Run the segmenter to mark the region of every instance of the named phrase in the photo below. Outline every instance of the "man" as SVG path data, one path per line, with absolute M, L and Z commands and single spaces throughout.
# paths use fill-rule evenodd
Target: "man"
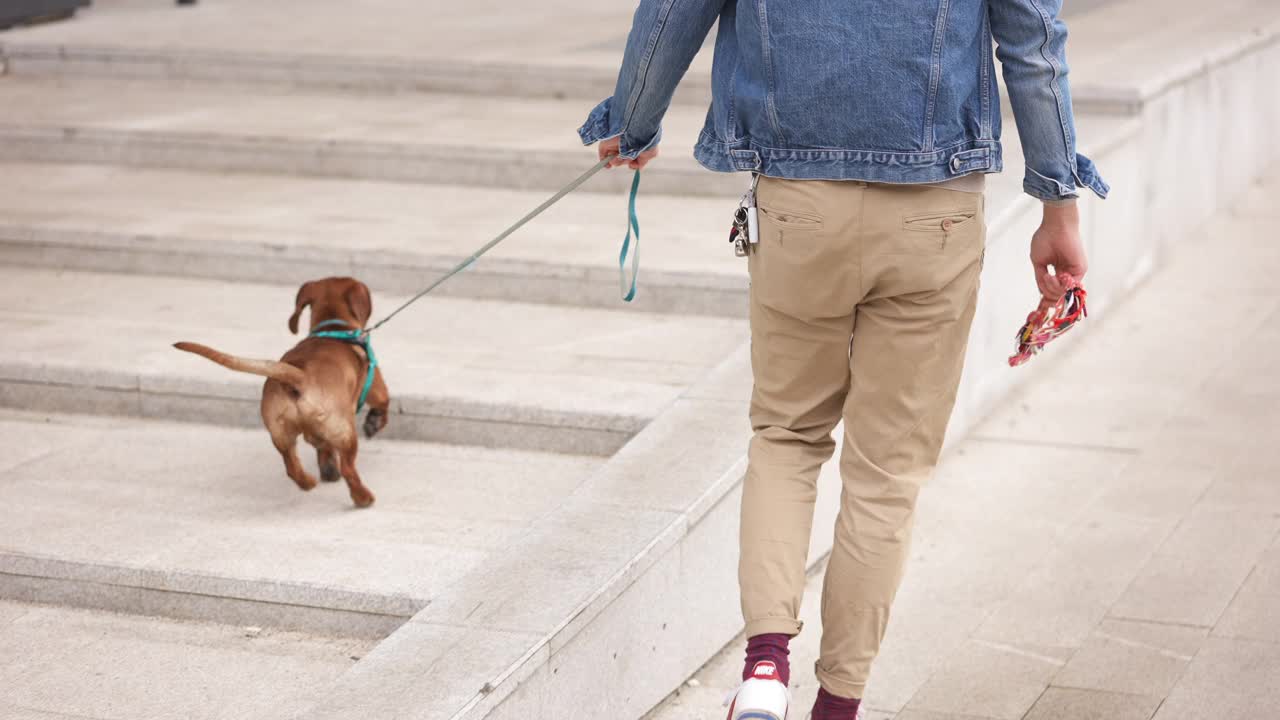
M 585 144 L 600 142 L 600 157 L 618 154 L 611 166 L 642 167 L 657 154 L 661 121 L 680 79 L 717 20 L 712 106 L 694 154 L 710 170 L 758 173 L 759 238 L 749 253 L 754 429 L 743 496 L 739 578 L 748 644 L 744 680 L 730 707 L 730 720 L 786 718 L 787 640 L 800 632 L 799 614 L 819 468 L 834 453 L 833 429 L 844 420 L 841 507 L 823 590 L 821 656 L 815 668 L 821 687 L 812 715 L 814 720 L 855 719 L 902 574 L 918 491 L 935 466 L 955 399 L 977 293 L 984 246 L 983 173 L 1001 171 L 1001 113 L 992 52 L 993 37 L 1025 154 L 1024 191 L 1044 201 L 1043 222 L 1030 243 L 1034 278 L 1045 301 L 1057 301 L 1065 290 L 1048 268 L 1082 277 L 1086 270 L 1074 199 L 1082 186 L 1105 198 L 1108 189 L 1089 160 L 1076 152 L 1060 0 L 640 0 L 614 95 L 595 108 L 579 132 Z

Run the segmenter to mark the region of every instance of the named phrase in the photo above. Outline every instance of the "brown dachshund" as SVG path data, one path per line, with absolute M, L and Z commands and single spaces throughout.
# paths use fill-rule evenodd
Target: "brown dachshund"
M 195 343 L 179 342 L 174 347 L 203 356 L 230 369 L 267 377 L 262 393 L 261 416 L 274 444 L 282 456 L 288 476 L 304 491 L 316 487 L 316 478 L 304 471 L 295 446 L 299 434 L 316 449 L 322 479 L 329 481 L 345 478 L 353 501 L 359 508 L 371 505 L 375 498 L 362 482 L 355 466 L 358 446 L 356 420 L 358 400 L 366 382 L 368 360 L 362 347 L 336 339 L 308 337 L 289 350 L 279 361 L 249 359 L 232 356 Z M 362 330 L 372 314 L 371 293 L 365 284 L 352 278 L 333 277 L 304 283 L 297 293 L 294 311 L 287 323 L 291 332 L 297 334 L 299 317 L 304 308 L 310 307 L 310 328 L 314 331 L 322 322 L 327 329 Z M 367 402 L 370 407 L 364 423 L 365 434 L 371 438 L 387 424 L 390 398 L 380 369 L 376 369 Z

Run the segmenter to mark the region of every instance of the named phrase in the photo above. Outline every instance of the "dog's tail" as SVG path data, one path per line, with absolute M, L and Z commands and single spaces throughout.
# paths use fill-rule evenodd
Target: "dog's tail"
M 292 365 L 278 361 L 242 358 L 224 353 L 200 344 L 187 342 L 178 342 L 173 345 L 177 349 L 199 355 L 233 370 L 267 377 L 278 381 L 295 389 L 301 389 L 306 377 L 302 370 Z

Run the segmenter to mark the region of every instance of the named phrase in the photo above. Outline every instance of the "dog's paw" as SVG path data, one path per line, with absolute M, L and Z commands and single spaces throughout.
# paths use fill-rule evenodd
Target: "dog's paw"
M 334 462 L 327 462 L 320 465 L 321 480 L 328 483 L 340 481 L 341 477 L 338 465 Z
M 366 437 L 371 439 L 386 426 L 388 420 L 386 412 L 378 409 L 370 409 L 366 415 L 363 425 L 363 429 Z
M 366 489 L 359 492 L 355 491 L 351 491 L 351 498 L 356 507 L 361 508 L 366 508 L 370 506 L 375 502 L 375 498 L 374 494 Z

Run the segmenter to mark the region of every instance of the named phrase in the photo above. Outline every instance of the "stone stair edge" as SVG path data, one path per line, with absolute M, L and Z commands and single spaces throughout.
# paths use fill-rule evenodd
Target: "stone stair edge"
M 1132 85 L 1116 85 L 1103 81 L 1088 81 L 1072 83 L 1073 103 L 1078 111 L 1104 114 L 1137 115 L 1148 104 L 1176 88 L 1212 71 L 1216 68 L 1227 65 L 1280 42 L 1280 20 L 1274 20 L 1258 26 L 1251 31 L 1242 31 L 1198 56 L 1174 58 L 1165 72 Z
M 0 362 L 0 380 L 68 385 L 81 384 L 98 388 L 167 394 L 196 398 L 204 397 L 225 400 L 239 400 L 256 403 L 260 395 L 260 380 L 249 376 L 230 375 L 228 381 L 210 381 L 163 372 L 126 373 L 109 370 L 87 370 L 80 365 L 31 364 L 20 362 Z M 392 414 L 512 422 L 523 424 L 630 432 L 638 431 L 648 419 L 623 413 L 602 414 L 556 410 L 547 408 L 502 406 L 442 395 L 434 397 L 409 395 L 392 401 Z
M 49 368 L 24 368 L 18 373 L 11 367 L 0 367 L 0 406 L 49 412 L 115 416 L 236 427 L 260 427 L 259 400 L 254 387 L 229 382 L 205 395 L 142 389 L 140 380 L 102 372 L 88 373 L 67 367 L 50 373 Z M 582 413 L 543 414 L 536 407 L 523 415 L 507 406 L 475 404 L 442 405 L 429 400 L 410 397 L 408 412 L 403 399 L 393 403 L 391 426 L 379 436 L 395 440 L 598 456 L 610 456 L 647 423 L 650 418 Z M 191 379 L 159 376 L 153 385 L 187 385 Z M 54 379 L 55 375 L 68 379 L 63 383 Z M 82 376 L 97 375 L 87 383 Z M 24 375 L 22 379 L 3 376 Z
M 278 86 L 362 92 L 441 92 L 493 96 L 588 100 L 599 100 L 613 93 L 617 75 L 616 69 L 558 64 L 521 65 L 488 61 L 479 62 L 360 56 L 339 57 L 300 53 L 268 53 L 204 49 L 144 49 L 98 45 L 75 46 L 37 41 L 0 41 L 0 57 L 8 66 L 8 72 L 18 75 L 63 74 L 78 72 L 142 79 Z M 704 104 L 710 93 L 710 77 L 690 74 L 674 98 L 677 104 Z
M 520 165 L 512 167 L 509 150 L 438 143 L 414 144 L 348 139 L 292 138 L 233 133 L 182 132 L 128 129 L 0 124 L 0 161 L 53 163 L 104 164 L 214 172 L 237 172 L 432 184 L 447 176 L 455 185 L 526 190 L 556 190 L 590 167 L 589 155 L 580 148 L 524 151 Z M 741 183 L 729 173 L 707 174 L 691 157 L 670 162 L 648 173 L 645 186 L 663 195 L 732 196 L 741 192 Z M 631 181 L 618 173 L 598 178 L 596 192 L 623 192 Z
M 211 237 L 156 233 L 115 232 L 97 229 L 63 226 L 51 228 L 33 224 L 10 223 L 0 220 L 0 244 L 26 244 L 81 249 L 159 251 L 177 253 L 195 253 L 218 257 L 251 259 L 257 261 L 273 258 L 291 262 L 331 263 L 335 271 L 360 267 L 422 271 L 421 286 L 431 282 L 437 275 L 453 268 L 466 257 L 456 253 L 410 252 L 397 249 L 347 251 L 337 248 L 279 244 L 260 241 L 228 243 Z M 617 267 L 611 264 L 575 264 L 526 259 L 486 257 L 466 272 L 527 279 L 552 278 L 589 282 L 607 279 L 611 285 L 617 285 Z M 645 283 L 681 287 L 711 287 L 718 290 L 745 290 L 745 277 L 738 274 L 679 270 L 645 269 Z M 292 284 L 278 281 L 270 284 Z
M 370 593 L 307 582 L 239 578 L 180 570 L 168 570 L 121 564 L 86 562 L 0 549 L 0 576 L 19 576 L 38 579 L 87 583 L 98 585 L 282 605 L 395 617 L 406 619 L 429 605 L 429 600 L 399 594 Z

